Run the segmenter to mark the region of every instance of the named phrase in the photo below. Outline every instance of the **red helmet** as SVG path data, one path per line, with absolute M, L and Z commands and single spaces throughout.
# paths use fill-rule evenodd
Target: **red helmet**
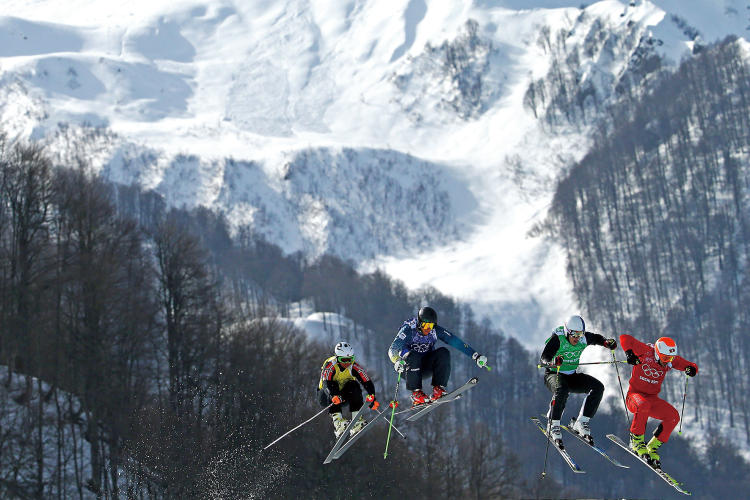
M 656 342 L 654 346 L 656 355 L 661 362 L 665 364 L 671 362 L 677 354 L 677 349 L 676 344 L 674 340 L 668 337 L 660 337 Z

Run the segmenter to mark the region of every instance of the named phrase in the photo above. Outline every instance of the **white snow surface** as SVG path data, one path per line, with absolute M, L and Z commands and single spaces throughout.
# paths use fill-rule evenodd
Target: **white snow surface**
M 587 152 L 586 130 L 542 131 L 538 120 L 522 103 L 528 83 L 546 73 L 551 57 L 538 42 L 543 26 L 583 33 L 594 18 L 615 31 L 633 23 L 662 42 L 658 50 L 676 63 L 697 43 L 711 42 L 730 34 L 744 35 L 747 22 L 746 2 L 735 0 L 655 0 L 583 2 L 579 0 L 374 1 L 370 0 L 133 0 L 113 3 L 90 0 L 4 0 L 0 18 L 0 119 L 10 135 L 44 140 L 63 157 L 69 134 L 83 136 L 81 126 L 107 127 L 109 135 L 92 138 L 88 149 L 94 167 L 113 180 L 158 190 L 175 206 L 203 205 L 226 212 L 234 225 L 249 225 L 289 253 L 300 250 L 314 257 L 328 251 L 358 263 L 364 271 L 381 268 L 414 289 L 428 284 L 461 300 L 535 350 L 563 317 L 579 311 L 565 274 L 565 254 L 556 244 L 527 234 L 546 214 L 556 177 Z M 467 102 L 440 58 L 439 47 L 467 38 L 468 20 L 475 20 L 480 43 L 467 69 L 481 74 L 483 85 L 478 104 Z M 629 54 L 589 61 L 601 75 L 621 72 Z M 60 123 L 70 124 L 65 135 L 56 134 Z

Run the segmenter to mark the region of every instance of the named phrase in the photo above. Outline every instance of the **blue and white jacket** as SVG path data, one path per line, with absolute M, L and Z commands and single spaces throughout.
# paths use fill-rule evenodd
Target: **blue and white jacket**
M 419 322 L 417 318 L 412 318 L 404 322 L 398 332 L 388 351 L 389 358 L 395 363 L 398 359 L 402 358 L 410 352 L 426 353 L 435 349 L 435 344 L 438 339 L 455 348 L 461 351 L 470 357 L 475 353 L 474 349 L 457 336 L 439 325 L 436 324 L 432 331 L 427 335 L 423 335 L 418 327 Z

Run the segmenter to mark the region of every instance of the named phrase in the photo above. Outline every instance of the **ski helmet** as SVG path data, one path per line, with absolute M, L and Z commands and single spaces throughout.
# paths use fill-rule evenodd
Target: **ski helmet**
M 336 344 L 334 351 L 337 357 L 354 357 L 354 351 L 352 347 L 349 343 L 345 342 L 340 342 Z
M 566 335 L 572 334 L 576 336 L 581 336 L 585 331 L 585 323 L 582 317 L 577 315 L 572 315 L 565 321 L 564 326 L 565 331 Z
M 437 323 L 437 315 L 436 311 L 432 308 L 428 306 L 425 306 L 419 309 L 418 315 L 418 319 L 420 323 L 426 322 L 427 323 Z
M 676 344 L 674 340 L 668 337 L 660 337 L 654 345 L 656 355 L 661 362 L 665 364 L 671 362 L 677 354 L 677 349 Z

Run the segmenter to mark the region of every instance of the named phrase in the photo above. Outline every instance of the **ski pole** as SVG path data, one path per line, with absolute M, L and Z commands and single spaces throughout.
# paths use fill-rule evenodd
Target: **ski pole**
M 610 361 L 592 362 L 579 363 L 578 366 L 586 365 L 590 365 L 611 364 L 622 363 L 627 364 L 627 362 L 622 360 L 617 360 L 615 359 L 614 361 Z M 540 364 L 537 365 L 538 368 L 547 368 L 548 366 Z
M 285 433 L 269 444 L 263 448 L 264 450 L 268 448 L 277 442 L 297 429 L 308 423 L 321 414 L 330 408 L 334 404 L 332 403 L 325 408 L 297 426 L 290 430 Z
M 401 435 L 403 439 L 407 439 L 407 436 L 400 431 L 396 426 L 393 426 L 393 430 L 394 430 L 399 434 Z M 383 413 L 378 410 L 374 410 L 378 413 Z M 384 423 L 386 422 L 384 421 L 383 421 Z M 388 425 L 387 423 L 386 425 Z
M 685 379 L 685 384 L 683 397 L 682 408 L 680 416 L 680 426 L 678 432 L 679 435 L 681 435 L 681 430 L 684 411 L 686 396 L 689 377 L 686 374 Z
M 630 420 L 625 397 L 619 372 L 619 367 L 618 369 L 617 363 L 613 363 L 616 369 L 618 381 L 625 410 L 626 416 L 628 423 L 628 427 L 630 427 Z M 615 355 L 614 351 L 611 351 L 613 361 L 618 361 L 615 359 Z
M 546 446 L 543 470 L 541 476 L 542 480 L 546 475 L 546 468 L 548 456 L 548 451 L 551 438 L 550 432 L 551 428 L 551 420 L 552 412 L 554 405 L 554 393 L 553 397 L 550 403 L 550 408 L 547 419 L 547 442 Z M 558 365 L 556 369 L 557 382 L 559 385 L 559 374 L 560 366 Z
M 391 433 L 391 429 L 394 428 L 392 424 L 395 412 L 395 409 L 397 405 L 396 401 L 398 393 L 399 383 L 400 385 L 401 372 L 399 372 L 393 398 L 391 402 L 392 411 L 389 424 L 389 428 L 386 445 L 384 453 L 384 459 L 388 458 L 387 457 L 388 449 Z

